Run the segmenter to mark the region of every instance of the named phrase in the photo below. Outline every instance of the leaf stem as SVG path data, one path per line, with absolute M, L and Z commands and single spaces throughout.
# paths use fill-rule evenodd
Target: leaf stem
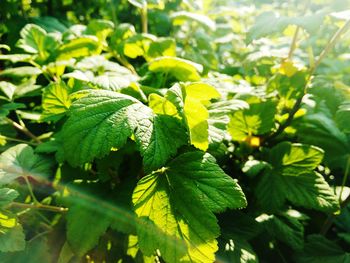
M 144 4 L 141 10 L 140 9 L 141 15 L 142 32 L 143 33 L 148 33 L 148 15 L 147 4 Z
M 68 211 L 68 208 L 54 206 L 48 205 L 44 205 L 40 203 L 34 204 L 28 204 L 16 202 L 13 202 L 9 205 L 13 207 L 14 207 L 34 209 L 44 210 L 53 212 L 64 213 Z
M 18 130 L 20 131 L 32 139 L 37 143 L 39 144 L 43 142 L 42 141 L 32 133 L 28 130 L 24 124 L 24 122 L 22 125 L 16 122 L 9 118 L 5 118 L 7 119 L 5 120 Z
M 34 194 L 33 189 L 30 183 L 27 175 L 25 175 L 23 176 L 27 186 L 29 192 L 31 197 L 32 197 L 32 199 L 35 205 L 36 204 L 40 204 L 40 203 L 37 199 Z
M 300 28 L 301 27 L 297 26 L 294 33 L 290 48 L 288 55 L 287 59 L 288 57 L 289 61 L 292 57 L 295 50 L 297 46 L 297 40 Z
M 339 203 L 343 202 L 342 201 L 342 196 L 344 188 L 348 178 L 350 167 L 350 156 L 349 154 L 347 161 L 345 170 L 343 179 L 340 192 L 339 195 Z
M 32 142 L 19 139 L 5 136 L 2 136 L 2 138 L 3 138 L 7 141 L 11 141 L 23 143 L 29 144 L 35 146 L 39 145 L 36 143 L 34 143 Z
M 314 73 L 322 61 L 325 57 L 332 49 L 341 37 L 350 27 L 350 19 L 346 21 L 346 23 L 342 26 L 344 27 L 339 28 L 329 41 L 326 46 L 320 54 L 318 58 L 314 64 L 310 69 L 310 77 Z

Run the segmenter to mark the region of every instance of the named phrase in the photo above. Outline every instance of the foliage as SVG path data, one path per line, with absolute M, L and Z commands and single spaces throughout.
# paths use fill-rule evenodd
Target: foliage
M 282 1 L 175 1 L 73 1 L 6 1 L 0 13 L 5 18 L 0 24 L 0 246 L 0 262 L 265 262 L 348 262 L 350 257 L 350 191 L 348 178 L 350 170 L 349 81 L 349 45 L 350 11 L 340 12 L 339 8 L 350 7 L 349 1 L 290 1 L 288 5 Z M 13 23 L 20 18 L 21 29 Z

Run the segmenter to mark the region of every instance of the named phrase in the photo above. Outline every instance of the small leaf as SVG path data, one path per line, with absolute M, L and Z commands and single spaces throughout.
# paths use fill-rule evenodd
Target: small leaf
M 100 45 L 97 38 L 92 36 L 86 36 L 84 37 L 76 38 L 69 41 L 69 42 L 62 45 L 60 47 L 58 50 L 58 55 L 57 60 L 68 60 L 72 58 L 85 57 L 98 54 L 102 51 L 100 47 Z
M 339 108 L 337 112 L 336 113 L 336 122 L 341 130 L 346 133 L 350 133 L 350 127 L 349 123 L 350 115 L 350 101 L 345 101 Z
M 295 250 L 299 250 L 303 248 L 304 244 L 304 228 L 303 224 L 296 219 L 287 215 L 280 216 L 274 215 L 269 215 L 263 214 L 256 219 L 265 226 L 266 230 L 272 237 L 277 239 L 285 243 Z
M 58 81 L 60 82 L 55 82 L 48 85 L 44 90 L 42 97 L 42 103 L 43 113 L 41 117 L 44 121 L 57 121 L 63 117 L 69 108 L 71 104 L 71 100 L 69 96 L 71 91 L 68 87 L 63 81 Z
M 174 13 L 170 16 L 172 20 L 174 25 L 181 25 L 186 21 L 193 21 L 198 23 L 199 24 L 212 31 L 215 31 L 216 27 L 216 25 L 214 21 L 209 18 L 209 17 L 202 14 L 193 13 L 185 11 L 180 11 Z
M 12 252 L 24 250 L 25 246 L 25 237 L 24 235 L 22 226 L 18 223 L 17 219 L 13 214 L 6 212 L 0 212 L 0 251 L 3 252 Z
M 8 184 L 17 178 L 21 176 L 30 176 L 38 179 L 43 178 L 47 178 L 51 173 L 51 168 L 52 164 L 50 160 L 34 153 L 33 149 L 29 146 L 25 144 L 19 144 L 15 146 L 8 149 L 0 155 L 0 185 Z
M 283 175 L 288 176 L 297 176 L 301 173 L 314 170 L 321 162 L 324 154 L 323 150 L 317 147 L 301 144 L 294 144 L 287 142 L 282 142 L 271 149 L 270 156 L 270 160 L 275 169 L 279 169 Z
M 16 86 L 9 82 L 5 81 L 0 81 L 0 90 L 11 100 L 15 92 L 16 88 Z
M 4 207 L 11 203 L 14 200 L 19 196 L 19 194 L 16 190 L 7 188 L 0 188 L 0 207 Z
M 50 55 L 52 53 L 58 48 L 59 42 L 54 35 L 49 34 L 42 28 L 34 24 L 28 24 L 20 31 L 21 38 L 18 42 L 18 46 L 27 52 L 33 54 L 38 54 L 40 61 L 46 60 Z
M 153 60 L 149 63 L 149 70 L 153 72 L 160 72 L 170 74 L 176 78 L 180 81 L 197 81 L 201 78 L 198 72 L 201 73 L 204 68 L 200 65 L 191 61 L 175 57 L 160 57 Z

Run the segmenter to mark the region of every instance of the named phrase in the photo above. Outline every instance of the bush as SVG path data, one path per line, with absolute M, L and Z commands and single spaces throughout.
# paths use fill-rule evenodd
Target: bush
M 27 4 L 6 1 L 7 5 L 19 5 L 22 9 L 22 14 L 6 8 L 1 11 L 9 19 L 2 24 L 1 38 L 0 105 L 0 262 L 322 262 L 346 262 L 350 260 L 350 189 L 347 185 L 350 163 L 350 111 L 348 51 L 349 40 L 346 33 L 350 26 L 349 11 L 339 12 L 339 2 L 313 1 L 308 5 L 292 1 L 292 8 L 283 3 L 258 3 L 243 1 L 230 5 L 221 0 L 201 6 L 194 2 L 130 1 L 105 1 L 87 6 L 68 2 L 57 9 L 57 18 L 52 17 L 55 1 Z M 13 17 L 22 17 L 27 24 L 21 29 L 15 47 L 11 41 L 17 33 L 9 30 Z

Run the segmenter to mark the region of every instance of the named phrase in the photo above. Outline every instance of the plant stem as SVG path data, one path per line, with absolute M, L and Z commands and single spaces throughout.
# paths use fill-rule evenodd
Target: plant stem
M 110 0 L 109 2 L 111 10 L 112 19 L 115 26 L 117 26 L 117 18 L 116 13 L 115 6 L 113 2 L 113 0 Z
M 13 207 L 14 207 L 34 209 L 44 210 L 49 211 L 61 213 L 64 213 L 68 211 L 68 208 L 53 206 L 48 205 L 44 205 L 40 203 L 34 204 L 28 204 L 16 202 L 13 202 L 9 205 Z
M 314 65 L 310 67 L 309 74 L 304 87 L 302 95 L 297 99 L 293 107 L 290 111 L 287 119 L 284 123 L 279 126 L 275 133 L 272 134 L 266 138 L 266 140 L 270 140 L 276 137 L 282 133 L 292 122 L 294 118 L 294 116 L 301 106 L 302 100 L 305 94 L 306 94 L 307 88 L 312 76 L 324 58 L 330 51 L 341 37 L 350 27 L 350 20 L 348 20 L 332 37 L 328 42 L 326 46 L 320 54 L 317 60 L 314 64 Z
M 35 146 L 39 145 L 36 143 L 34 143 L 32 142 L 19 139 L 5 136 L 1 136 L 7 141 L 11 141 L 23 143 L 29 144 Z
M 297 45 L 297 41 L 298 35 L 300 28 L 301 27 L 297 26 L 293 36 L 292 42 L 290 48 L 288 55 L 288 59 L 291 59 L 295 50 Z
M 338 30 L 329 41 L 326 46 L 320 54 L 318 58 L 314 64 L 310 69 L 310 77 L 314 73 L 324 58 L 331 50 L 335 45 L 341 37 L 350 27 L 350 19 L 348 20 L 347 20 L 345 24 L 340 28 Z
M 24 122 L 22 125 L 16 122 L 9 118 L 6 118 L 7 123 L 8 122 L 18 130 L 20 131 L 32 139 L 37 143 L 39 144 L 43 142 L 32 133 L 28 130 L 24 124 Z
M 31 197 L 34 203 L 34 204 L 38 204 L 40 203 L 37 199 L 34 194 L 33 189 L 30 183 L 27 175 L 25 175 L 23 176 L 26 183 Z
M 347 181 L 350 168 L 350 154 L 347 160 L 345 171 L 342 183 L 341 188 L 339 195 L 339 203 L 343 202 L 342 201 L 342 195 L 345 185 Z
M 140 9 L 141 15 L 142 31 L 142 33 L 148 33 L 148 15 L 147 4 L 145 4 L 141 10 Z

